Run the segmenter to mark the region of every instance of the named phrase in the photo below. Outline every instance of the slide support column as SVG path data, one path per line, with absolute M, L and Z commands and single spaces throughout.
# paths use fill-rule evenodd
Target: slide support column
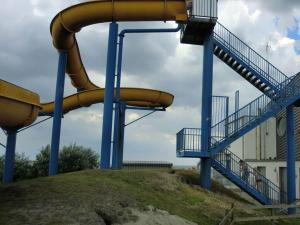
M 201 150 L 209 154 L 210 149 L 211 137 L 211 127 L 212 101 L 213 79 L 213 36 L 211 33 L 207 38 L 204 43 L 203 71 L 202 90 L 202 108 L 201 131 Z M 201 160 L 201 164 L 200 183 L 202 187 L 207 189 L 211 189 L 211 159 L 208 157 L 202 157 Z
M 286 115 L 287 127 L 287 186 L 288 192 L 287 190 L 288 198 L 288 204 L 295 204 L 296 198 L 296 186 L 295 159 L 296 158 L 295 151 L 295 145 L 294 122 L 294 118 L 293 105 L 291 105 L 287 107 Z M 295 208 L 289 208 L 288 211 L 289 214 L 293 214 L 297 212 Z
M 112 167 L 114 169 L 120 169 L 122 168 L 123 160 L 124 139 L 125 125 L 126 104 L 127 103 L 120 102 L 119 107 L 119 111 L 118 115 L 119 119 L 117 120 L 118 122 L 117 128 L 115 127 L 116 131 L 114 133 L 115 137 L 117 134 L 117 142 L 114 142 L 113 156 Z
M 6 150 L 4 166 L 3 177 L 3 184 L 8 184 L 12 182 L 13 180 L 14 167 L 15 157 L 16 142 L 17 134 L 17 130 L 15 129 L 11 130 L 7 130 L 7 137 Z
M 112 169 L 121 169 L 122 165 L 120 165 L 119 160 L 120 155 L 122 150 L 120 148 L 120 139 L 121 129 L 125 128 L 122 128 L 121 117 L 121 110 L 120 93 L 121 80 L 122 60 L 123 46 L 124 34 L 121 33 L 119 36 L 119 41 L 117 70 L 116 94 L 115 112 L 114 123 L 114 131 L 113 135 L 114 139 L 113 144 Z
M 118 33 L 118 24 L 114 22 L 110 23 L 109 32 L 108 48 L 107 57 L 106 79 L 105 86 L 104 102 L 103 119 L 102 135 L 101 154 L 100 167 L 103 169 L 109 169 L 110 165 L 111 144 L 112 128 L 113 109 L 114 95 L 115 72 L 116 64 L 117 45 Z
M 63 52 L 59 53 L 59 58 L 57 75 L 56 90 L 54 106 L 53 121 L 52 131 L 51 148 L 49 166 L 49 176 L 53 176 L 57 174 L 58 170 L 58 160 L 59 150 L 60 140 L 61 126 L 61 122 L 63 114 L 62 110 L 63 106 L 64 85 L 65 83 L 65 74 L 67 58 L 67 54 L 66 52 Z

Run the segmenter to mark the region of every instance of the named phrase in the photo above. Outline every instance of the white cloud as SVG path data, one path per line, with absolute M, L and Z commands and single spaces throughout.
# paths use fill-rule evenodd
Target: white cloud
M 122 84 L 128 86 L 145 87 L 164 90 L 173 93 L 175 97 L 174 104 L 164 112 L 158 112 L 126 128 L 125 153 L 125 159 L 151 159 L 172 161 L 179 164 L 194 163 L 198 160 L 177 159 L 175 153 L 175 134 L 184 127 L 200 127 L 200 120 L 203 48 L 199 46 L 183 45 L 179 44 L 179 33 L 175 34 L 129 34 L 125 37 L 124 46 Z M 65 1 L 56 0 L 52 1 L 38 0 L 31 0 L 29 5 L 26 1 L 4 0 L 1 4 L 0 13 L 3 18 L 0 22 L 0 29 L 6 33 L 0 37 L 0 58 L 1 78 L 35 91 L 40 94 L 43 101 L 52 100 L 54 96 L 57 59 L 57 52 L 52 46 L 49 28 L 51 20 L 60 10 L 77 2 L 77 0 Z M 300 67 L 300 58 L 295 51 L 295 47 L 299 49 L 299 42 L 287 37 L 287 28 L 295 26 L 300 14 L 300 1 L 291 0 L 288 5 L 285 0 L 255 0 L 251 1 L 241 0 L 225 0 L 219 2 L 219 21 L 240 37 L 262 55 L 269 58 L 272 63 L 288 74 L 297 73 Z M 102 126 L 102 104 L 98 104 L 89 108 L 84 108 L 67 114 L 63 120 L 61 144 L 67 144 L 74 142 L 92 147 L 96 150 L 100 150 Z M 92 81 L 103 87 L 105 82 L 105 74 L 108 24 L 101 24 L 84 28 L 77 36 L 83 61 Z M 260 94 L 260 93 L 219 60 L 215 58 L 214 73 L 214 94 L 230 96 L 232 100 L 235 90 L 240 89 L 241 106 L 245 104 Z M 50 121 L 19 134 L 17 148 L 19 152 L 24 152 L 32 156 L 44 145 L 50 142 L 52 121 Z M 149 27 L 175 27 L 175 23 L 146 23 L 120 23 L 120 30 L 124 28 Z M 132 121 L 145 113 L 145 112 L 127 111 L 127 122 Z M 67 77 L 65 95 L 71 94 L 76 91 L 70 83 Z M 266 46 L 269 42 L 271 49 L 267 55 Z M 5 142 L 5 138 L 2 134 L 0 141 Z M 233 103 L 231 100 L 231 112 Z

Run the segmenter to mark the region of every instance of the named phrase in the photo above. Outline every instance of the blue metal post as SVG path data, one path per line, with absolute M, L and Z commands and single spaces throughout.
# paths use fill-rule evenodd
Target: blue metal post
M 296 184 L 295 163 L 295 157 L 296 159 L 295 151 L 295 147 L 294 122 L 294 118 L 293 105 L 291 105 L 287 107 L 286 113 L 287 117 L 286 116 L 287 126 L 287 186 L 288 192 L 287 190 L 288 198 L 288 204 L 294 204 L 296 200 Z M 292 208 L 288 209 L 289 214 L 292 214 L 296 212 L 296 208 Z
M 203 69 L 202 90 L 202 108 L 201 131 L 201 150 L 208 152 L 210 151 L 211 135 L 212 97 L 213 83 L 213 36 L 214 35 L 210 34 L 204 43 Z M 211 158 L 201 158 L 201 167 L 200 182 L 202 187 L 207 189 L 211 188 Z
M 127 103 L 120 103 L 119 113 L 118 128 L 117 132 L 114 133 L 115 134 L 117 133 L 118 137 L 117 138 L 117 143 L 114 142 L 113 160 L 112 164 L 112 168 L 115 169 L 120 169 L 122 168 L 123 158 L 124 141 L 125 123 L 126 104 Z
M 229 97 L 226 97 L 225 104 L 226 104 L 225 109 L 225 135 L 226 139 L 228 137 L 229 127 L 229 123 L 228 119 L 229 113 Z
M 123 149 L 124 127 L 123 125 L 125 121 L 125 106 L 121 106 L 120 97 L 121 76 L 122 68 L 123 45 L 124 39 L 126 33 L 166 33 L 177 32 L 181 30 L 181 26 L 179 23 L 176 28 L 149 29 L 125 29 L 120 32 L 119 37 L 118 59 L 117 70 L 116 94 L 115 99 L 116 99 L 115 108 L 114 126 L 113 145 L 112 168 L 115 169 L 119 169 L 123 166 L 121 162 L 123 158 Z M 122 108 L 120 107 L 124 107 L 124 113 L 122 113 Z M 122 124 L 122 120 L 124 121 Z M 143 110 L 143 108 L 140 109 Z
M 119 147 L 120 141 L 120 129 L 122 129 L 121 118 L 120 119 L 121 114 L 120 110 L 120 96 L 121 76 L 122 63 L 123 43 L 124 35 L 122 32 L 119 36 L 118 60 L 117 68 L 117 72 L 116 93 L 115 113 L 114 128 L 114 134 L 113 149 L 112 164 L 112 168 L 115 169 L 120 169 L 119 164 L 119 159 L 120 151 Z
M 111 142 L 112 126 L 113 109 L 114 93 L 115 72 L 116 64 L 117 45 L 118 31 L 118 24 L 114 22 L 110 23 L 109 34 L 108 46 L 107 59 L 106 78 L 105 87 L 104 104 L 103 117 L 102 140 L 101 149 L 101 158 L 100 167 L 103 169 L 109 169 L 110 165 Z
M 118 168 L 122 168 L 123 164 L 123 160 L 124 142 L 125 128 L 126 110 L 126 105 L 127 104 L 123 103 L 120 106 L 120 113 L 121 111 L 120 120 L 120 125 L 121 125 L 120 129 L 119 146 L 119 151 L 120 153 L 118 159 Z
M 7 130 L 7 139 L 6 150 L 4 166 L 3 177 L 3 184 L 8 184 L 12 182 L 13 180 L 14 163 L 15 159 L 16 137 L 17 139 L 17 131 L 16 129 L 14 130 Z
M 235 133 L 238 129 L 238 125 L 239 121 L 238 115 L 239 105 L 239 92 L 238 89 L 235 93 L 235 116 L 234 129 Z
M 54 107 L 53 122 L 52 130 L 51 149 L 49 167 L 49 176 L 53 176 L 57 174 L 58 168 L 58 159 L 60 140 L 61 124 L 61 120 L 63 115 L 62 111 L 63 103 L 64 88 L 65 78 L 65 73 L 67 58 L 67 53 L 63 52 L 62 51 L 59 55 L 58 69 L 57 74 L 56 90 Z

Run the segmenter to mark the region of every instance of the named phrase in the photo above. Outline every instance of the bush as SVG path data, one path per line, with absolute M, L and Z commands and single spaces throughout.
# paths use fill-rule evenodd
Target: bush
M 26 157 L 24 153 L 20 154 L 16 153 L 15 158 L 14 175 L 13 180 L 16 181 L 24 179 L 29 179 L 34 177 L 33 168 L 32 162 L 30 161 L 28 157 Z M 0 159 L 0 178 L 2 181 L 3 176 L 4 166 L 4 156 L 1 156 Z
M 43 176 L 47 176 L 48 175 L 48 171 L 50 156 L 50 145 L 46 145 L 48 146 L 42 147 L 41 152 L 36 155 L 36 158 L 33 165 L 34 169 L 34 173 L 35 177 Z
M 92 169 L 98 167 L 98 154 L 89 148 L 86 148 L 82 146 L 78 146 L 75 144 L 67 146 L 64 146 L 59 155 L 59 173 L 62 173 L 78 171 L 86 169 Z M 50 146 L 48 145 L 42 148 L 41 152 L 37 155 L 34 164 L 34 168 L 36 176 L 48 176 L 48 171 L 50 155 Z
M 98 155 L 93 151 L 89 148 L 85 148 L 81 146 L 76 146 L 76 144 L 65 147 L 64 146 L 61 152 L 60 151 L 59 164 L 59 173 L 72 172 L 87 169 L 93 169 L 98 167 Z
M 90 169 L 97 168 L 99 160 L 98 154 L 89 148 L 87 148 L 73 144 L 74 145 L 64 146 L 59 155 L 59 173 L 62 173 L 78 171 L 86 169 Z M 24 153 L 20 154 L 17 153 L 15 159 L 14 177 L 14 181 L 32 178 L 42 176 L 48 176 L 48 171 L 50 155 L 50 145 L 46 145 L 48 146 L 43 147 L 40 152 L 36 156 L 35 161 L 31 161 L 26 157 Z M 0 178 L 2 181 L 4 161 L 4 156 L 0 156 Z

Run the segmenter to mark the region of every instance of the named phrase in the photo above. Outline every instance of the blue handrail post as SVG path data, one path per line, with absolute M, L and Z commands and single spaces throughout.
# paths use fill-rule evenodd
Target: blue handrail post
M 296 159 L 295 150 L 295 145 L 294 122 L 294 118 L 293 105 L 289 105 L 291 106 L 288 106 L 286 111 L 287 117 L 286 119 L 287 123 L 287 178 L 288 200 L 288 204 L 294 204 L 296 200 L 296 184 L 295 163 L 295 157 Z M 295 208 L 289 208 L 288 211 L 289 214 L 293 214 L 297 211 L 296 210 Z
M 117 47 L 118 31 L 118 24 L 115 22 L 110 23 L 109 32 L 108 48 L 107 57 L 106 77 L 105 88 L 104 101 L 103 120 L 102 135 L 101 154 L 100 167 L 103 169 L 109 169 L 110 165 L 111 144 L 112 128 L 113 109 L 114 95 L 115 72 L 116 64 Z
M 210 149 L 211 137 L 211 127 L 212 105 L 213 78 L 213 34 L 210 34 L 204 42 L 204 51 L 203 64 L 202 97 L 202 114 L 201 127 L 202 131 L 201 138 L 201 150 L 209 153 Z M 201 158 L 201 166 L 200 183 L 202 187 L 207 189 L 211 189 L 211 158 Z
M 3 184 L 8 184 L 12 182 L 13 180 L 14 165 L 15 157 L 16 142 L 17 134 L 17 130 L 15 129 L 11 130 L 7 130 L 7 139 L 6 150 L 4 166 L 3 177 Z
M 229 97 L 226 97 L 225 102 L 226 106 L 225 104 L 225 137 L 228 138 L 229 130 L 229 119 L 228 121 L 229 115 Z
M 235 93 L 235 115 L 234 128 L 234 132 L 238 132 L 237 131 L 239 127 L 239 117 L 238 113 L 239 109 L 239 91 L 238 89 Z
M 53 123 L 52 130 L 51 149 L 49 165 L 49 176 L 53 176 L 57 174 L 58 168 L 58 158 L 60 141 L 61 125 L 61 121 L 63 114 L 62 110 L 63 106 L 64 85 L 65 81 L 65 74 L 67 59 L 67 54 L 66 52 L 62 52 L 60 53 L 59 54 L 59 58 L 57 75 L 56 90 L 54 108 Z

